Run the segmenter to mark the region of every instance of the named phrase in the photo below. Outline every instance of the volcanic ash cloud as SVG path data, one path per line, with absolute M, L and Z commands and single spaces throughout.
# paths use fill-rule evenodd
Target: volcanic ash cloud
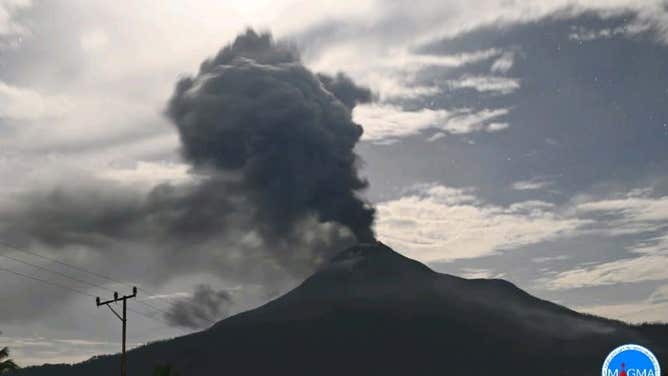
M 239 178 L 239 190 L 246 193 L 257 210 L 256 219 L 265 232 L 280 236 L 289 232 L 305 217 L 314 216 L 320 222 L 335 222 L 348 228 L 360 242 L 374 239 L 372 228 L 375 211 L 355 194 L 367 186 L 367 182 L 359 177 L 354 147 L 362 135 L 362 127 L 352 121 L 351 110 L 357 103 L 370 100 L 370 92 L 357 86 L 342 73 L 334 77 L 313 74 L 301 63 L 298 53 L 288 46 L 274 42 L 269 34 L 259 34 L 249 30 L 223 49 L 214 57 L 203 62 L 197 75 L 179 80 L 166 112 L 179 130 L 184 157 L 196 167 L 236 173 Z

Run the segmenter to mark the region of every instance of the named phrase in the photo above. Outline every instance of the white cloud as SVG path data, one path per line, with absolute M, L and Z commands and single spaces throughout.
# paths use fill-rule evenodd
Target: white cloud
M 150 295 L 144 298 L 138 300 L 171 300 L 183 298 L 192 297 L 194 293 L 190 292 L 174 292 L 176 293 Z
M 434 127 L 446 120 L 449 114 L 446 110 L 439 110 L 423 109 L 416 111 L 406 111 L 397 106 L 373 104 L 359 106 L 354 109 L 353 118 L 364 127 L 363 139 L 371 141 L 386 139 L 400 138 L 417 134 L 426 129 Z
M 501 251 L 563 238 L 572 238 L 593 234 L 614 237 L 631 233 L 641 236 L 628 249 L 630 256 L 612 261 L 585 264 L 538 281 L 539 286 L 548 290 L 561 290 L 635 282 L 668 280 L 668 230 L 665 226 L 667 215 L 663 208 L 665 197 L 651 198 L 649 190 L 634 190 L 618 199 L 591 199 L 587 202 L 568 203 L 559 207 L 543 201 L 520 201 L 507 206 L 492 205 L 477 198 L 472 191 L 434 185 L 418 187 L 411 193 L 396 200 L 379 203 L 376 229 L 380 238 L 410 256 L 426 261 L 448 261 L 457 259 L 482 257 Z M 536 189 L 545 185 L 542 180 L 515 183 L 516 189 Z M 562 256 L 534 259 L 538 263 L 567 259 Z M 655 230 L 664 226 L 661 235 L 653 235 Z M 591 216 L 604 211 L 605 217 Z
M 578 311 L 620 320 L 633 323 L 660 322 L 666 322 L 668 315 L 668 285 L 664 285 L 655 289 L 653 293 L 646 299 L 628 303 L 619 304 L 595 305 L 575 307 Z
M 546 188 L 554 184 L 552 181 L 541 178 L 533 178 L 531 179 L 522 181 L 518 181 L 512 184 L 512 189 L 520 191 L 539 190 Z
M 139 161 L 134 168 L 116 168 L 98 171 L 97 176 L 101 178 L 113 180 L 119 183 L 135 186 L 153 187 L 159 184 L 166 183 L 181 183 L 193 178 L 188 174 L 189 166 L 185 164 L 146 162 Z
M 619 198 L 610 199 L 585 202 L 577 205 L 576 209 L 583 213 L 594 213 L 612 215 L 618 216 L 620 223 L 631 225 L 635 223 L 659 223 L 668 221 L 668 196 L 658 197 L 650 197 L 647 191 L 634 190 Z
M 43 94 L 33 90 L 11 86 L 4 83 L 0 82 L 0 118 L 16 120 L 28 120 L 47 119 L 64 116 L 72 108 L 72 104 L 66 97 L 60 96 L 55 96 Z
M 456 80 L 452 80 L 448 81 L 448 86 L 455 89 L 470 88 L 480 92 L 491 92 L 501 94 L 509 94 L 520 88 L 520 80 L 511 78 L 492 76 L 466 76 Z
M 505 277 L 503 273 L 495 273 L 492 269 L 476 268 L 465 268 L 460 270 L 459 275 L 464 278 L 473 279 L 489 279 L 493 278 L 497 279 Z
M 80 42 L 81 46 L 84 51 L 92 52 L 97 51 L 104 48 L 109 42 L 108 35 L 104 30 L 99 29 L 95 29 L 86 32 L 82 34 L 80 38 Z
M 423 69 L 436 67 L 445 68 L 454 68 L 491 59 L 500 55 L 501 51 L 494 49 L 481 50 L 467 53 L 444 55 L 416 54 L 400 47 L 386 51 L 365 52 L 363 64 L 360 64 L 359 53 L 364 47 L 359 45 L 354 41 L 330 47 L 308 65 L 315 70 L 332 73 L 343 70 L 354 77 L 359 82 L 370 87 L 383 100 L 402 98 L 406 99 L 435 94 L 441 90 L 434 85 L 416 84 L 415 79 L 416 74 Z
M 488 49 L 471 52 L 446 55 L 442 55 L 420 54 L 401 52 L 393 54 L 387 59 L 383 59 L 381 65 L 406 72 L 407 71 L 416 71 L 426 67 L 447 67 L 451 68 L 458 67 L 487 60 L 500 55 L 502 51 L 495 49 Z
M 505 249 L 510 249 L 543 242 L 569 235 L 589 221 L 566 217 L 556 212 L 551 204 L 539 201 L 520 202 L 509 206 L 498 206 L 482 202 L 469 191 L 438 185 L 421 187 L 414 193 L 393 201 L 383 202 L 378 205 L 378 217 L 376 227 L 379 238 L 408 255 L 424 261 L 445 261 L 486 256 Z
M 378 95 L 381 101 L 400 98 L 403 99 L 410 99 L 428 96 L 437 94 L 440 90 L 437 86 L 418 85 L 413 82 L 413 78 L 409 75 L 389 74 L 385 74 L 381 72 L 370 72 L 366 77 L 364 84 L 370 88 L 374 93 Z
M 646 323 L 665 323 L 668 316 L 668 304 L 664 303 L 660 304 L 654 304 L 643 301 L 639 301 L 634 303 L 602 305 L 585 306 L 573 307 L 577 311 L 637 324 Z
M 443 138 L 447 136 L 445 133 L 441 132 L 437 132 L 425 140 L 428 142 L 433 142 Z
M 440 1 L 421 1 L 417 7 L 414 1 L 403 0 L 394 2 L 389 6 L 383 2 L 365 2 L 363 8 L 370 12 L 364 17 L 347 20 L 340 18 L 341 33 L 334 32 L 327 48 L 312 59 L 308 64 L 316 69 L 331 72 L 341 69 L 351 74 L 356 80 L 372 87 L 383 98 L 405 95 L 409 97 L 420 96 L 422 92 L 436 90 L 431 86 L 422 87 L 416 92 L 409 91 L 415 72 L 427 66 L 453 67 L 495 58 L 490 67 L 490 73 L 505 74 L 514 66 L 515 52 L 493 49 L 483 50 L 468 54 L 444 56 L 419 55 L 414 52 L 421 45 L 438 39 L 451 37 L 487 25 L 511 25 L 531 22 L 557 13 L 561 16 L 574 16 L 587 12 L 594 12 L 607 17 L 630 11 L 638 13 L 638 17 L 625 27 L 626 34 L 638 33 L 643 30 L 653 30 L 668 43 L 668 14 L 659 1 L 607 0 L 580 1 L 560 0 L 509 2 L 502 0 L 482 0 L 473 7 L 470 2 L 456 0 Z M 517 88 L 518 82 L 468 79 L 458 84 L 486 91 L 490 90 L 509 92 Z M 387 25 L 396 25 L 399 18 L 401 23 L 389 31 Z
M 650 234 L 648 238 L 639 242 L 634 246 L 628 248 L 631 252 L 648 254 L 660 252 L 667 248 L 668 243 L 665 239 L 668 235 L 656 237 L 651 234 L 657 232 L 666 232 L 668 228 L 668 196 L 656 197 L 651 197 L 652 189 L 636 189 L 618 197 L 594 200 L 586 196 L 576 199 L 577 203 L 574 207 L 575 214 L 584 217 L 605 217 L 601 222 L 605 226 L 600 226 L 591 230 L 601 234 L 611 236 L 627 235 Z
M 493 73 L 502 73 L 502 74 L 506 73 L 513 67 L 514 63 L 514 57 L 515 59 L 514 53 L 510 52 L 506 52 L 501 55 L 497 60 L 496 59 L 489 70 Z
M 422 109 L 414 111 L 408 111 L 394 105 L 374 104 L 357 106 L 354 110 L 353 119 L 364 127 L 363 140 L 377 142 L 383 140 L 401 138 L 418 134 L 427 129 L 434 128 L 450 134 L 464 134 L 481 131 L 494 132 L 508 128 L 508 123 L 496 123 L 491 121 L 504 115 L 508 114 L 509 110 L 504 108 L 496 109 L 485 109 L 475 112 L 469 109 L 459 109 L 451 111 L 443 110 Z
M 666 233 L 660 236 L 650 238 L 639 242 L 630 248 L 630 251 L 640 254 L 653 255 L 668 255 L 668 231 Z M 668 279 L 668 272 L 667 277 Z
M 503 108 L 497 109 L 484 109 L 476 112 L 466 109 L 453 111 L 441 128 L 443 130 L 453 134 L 462 134 L 471 133 L 477 131 L 484 131 L 493 132 L 502 130 L 508 128 L 507 123 L 495 123 L 487 124 L 491 121 L 508 114 L 510 110 Z
M 496 132 L 508 129 L 510 127 L 509 123 L 503 122 L 491 122 L 487 127 L 486 131 L 489 132 Z
M 654 303 L 668 303 L 668 285 L 663 285 L 654 290 L 654 291 L 650 296 L 648 299 L 649 302 Z
M 27 31 L 24 26 L 15 21 L 14 16 L 17 11 L 31 6 L 31 0 L 0 0 L 0 36 L 17 36 L 25 34 Z
M 633 24 L 642 25 L 648 24 L 655 27 L 661 32 L 666 32 L 665 21 L 666 10 L 662 8 L 662 2 L 654 0 L 595 0 L 585 1 L 557 0 L 509 2 L 501 0 L 484 0 L 477 2 L 475 6 L 466 6 L 471 3 L 456 0 L 452 1 L 433 2 L 430 6 L 415 7 L 411 1 L 402 2 L 401 12 L 408 18 L 421 16 L 425 25 L 430 27 L 430 30 L 424 30 L 422 37 L 418 40 L 430 39 L 437 35 L 454 35 L 481 26 L 495 23 L 503 25 L 530 22 L 544 17 L 557 11 L 574 15 L 589 11 L 597 12 L 603 15 L 614 15 L 629 10 L 638 12 L 639 18 Z M 427 21 L 447 13 L 440 12 L 450 10 L 450 17 L 456 20 L 450 24 L 433 25 Z
M 645 23 L 636 21 L 629 24 L 613 28 L 591 29 L 580 27 L 573 27 L 572 31 L 569 35 L 569 39 L 580 41 L 591 41 L 599 39 L 609 39 L 614 37 L 623 36 L 631 37 L 643 32 L 649 31 L 652 27 L 652 23 Z
M 668 204 L 668 196 L 651 197 L 652 189 L 637 189 L 615 198 L 593 200 L 589 197 L 579 198 L 572 215 L 581 218 L 594 218 L 596 223 L 584 232 L 608 236 L 637 235 L 637 240 L 626 248 L 633 257 L 581 267 L 557 274 L 551 281 L 543 281 L 547 289 L 559 290 L 593 286 L 609 285 L 647 281 L 668 280 Z
M 612 261 L 588 267 L 582 267 L 559 273 L 555 276 L 551 277 L 549 281 L 542 281 L 546 289 L 553 290 L 561 290 L 595 286 L 612 285 L 623 283 L 630 283 L 648 281 L 655 281 L 668 280 L 668 255 L 647 255 L 636 257 Z
M 571 256 L 567 255 L 558 255 L 556 256 L 552 256 L 538 257 L 532 258 L 531 262 L 538 263 L 546 263 L 556 261 L 562 261 L 567 260 L 571 258 Z

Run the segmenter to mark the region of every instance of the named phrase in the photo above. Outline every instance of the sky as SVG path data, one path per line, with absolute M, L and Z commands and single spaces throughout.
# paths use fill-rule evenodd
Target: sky
M 320 82 L 340 100 L 332 105 L 317 89 L 313 100 L 346 125 L 359 124 L 364 133 L 350 135 L 350 142 L 332 147 L 348 156 L 352 147 L 360 158 L 345 171 L 369 181 L 366 189 L 353 178 L 348 192 L 359 194 L 375 208 L 375 236 L 401 253 L 443 272 L 471 278 L 504 278 L 537 296 L 574 309 L 630 322 L 665 321 L 668 316 L 668 29 L 668 3 L 660 1 L 616 0 L 344 1 L 194 1 L 0 0 L 0 243 L 0 346 L 8 346 L 19 365 L 80 361 L 98 353 L 118 352 L 119 323 L 112 313 L 96 307 L 93 298 L 141 286 L 129 323 L 129 343 L 135 345 L 191 332 L 229 314 L 257 306 L 296 285 L 326 253 L 313 254 L 312 247 L 333 248 L 350 238 L 339 227 L 324 226 L 301 212 L 322 214 L 331 207 L 296 207 L 288 228 L 275 232 L 273 191 L 228 172 L 228 157 L 191 151 L 204 141 L 187 139 L 189 116 L 181 116 L 181 107 L 207 119 L 205 90 L 219 90 L 216 79 L 247 70 L 306 83 Z M 276 47 L 254 65 L 228 59 L 220 50 L 248 28 L 273 34 L 273 42 L 299 54 L 299 58 Z M 217 217 L 166 235 L 164 216 L 182 206 Z M 350 104 L 322 76 L 357 90 Z M 273 97 L 243 111 L 257 111 L 287 102 Z M 271 248 L 270 254 L 259 252 L 278 233 L 291 238 Z M 222 71 L 199 67 L 207 59 L 228 63 Z M 253 213 L 218 217 L 221 211 L 248 207 Z M 235 192 L 230 182 L 240 183 L 253 194 Z M 201 168 L 202 159 L 220 167 L 212 172 Z M 181 92 L 176 82 L 191 82 L 193 90 Z M 344 224 L 338 212 L 324 216 Z M 213 202 L 196 200 L 216 192 Z M 285 256 L 283 248 L 296 248 L 299 252 Z M 238 204 L 259 198 L 262 204 Z M 249 88 L 243 80 L 232 88 Z M 288 59 L 288 69 L 275 60 Z M 294 229 L 307 229 L 297 239 Z M 267 230 L 247 230 L 253 224 Z M 267 110 L 266 116 L 284 116 Z

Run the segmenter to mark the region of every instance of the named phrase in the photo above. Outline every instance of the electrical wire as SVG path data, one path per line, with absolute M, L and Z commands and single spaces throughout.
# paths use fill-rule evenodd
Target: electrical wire
M 0 267 L 0 271 L 7 272 L 19 276 L 23 277 L 39 282 L 52 286 L 67 290 L 86 296 L 95 298 L 97 297 L 86 292 L 63 285 L 46 280 L 18 272 L 8 269 Z
M 4 257 L 12 260 L 35 268 L 41 270 L 48 272 L 79 283 L 92 287 L 98 288 L 110 292 L 115 293 L 116 291 L 101 285 L 89 282 L 88 281 L 73 277 L 61 272 L 55 271 L 45 267 L 28 262 L 27 261 L 10 256 L 0 254 L 0 257 Z M 145 302 L 146 301 L 138 300 L 136 301 L 141 304 L 146 306 L 154 311 L 160 312 L 166 315 L 167 311 Z
M 86 292 L 64 285 L 43 279 L 28 275 L 23 273 L 0 267 L 0 271 L 6 272 L 25 278 L 51 286 L 70 291 L 87 297 L 96 298 L 96 296 Z M 128 307 L 127 310 L 134 313 L 142 316 L 146 318 L 157 322 L 162 324 L 161 327 L 172 328 L 164 324 L 165 323 L 161 321 L 143 312 Z
M 64 278 L 93 287 L 105 290 L 113 293 L 115 291 L 103 286 L 96 284 L 67 275 L 66 274 L 43 267 L 11 256 L 0 254 L 0 257 L 4 257 L 23 264 L 60 276 Z
M 113 282 L 120 285 L 127 285 L 127 284 L 111 277 L 91 271 L 87 269 L 67 263 L 61 261 L 55 258 L 46 256 L 15 246 L 0 240 L 0 245 L 13 250 L 27 254 L 65 266 L 71 269 L 86 273 L 93 276 Z M 63 273 L 41 266 L 10 256 L 0 254 L 0 257 L 4 257 L 12 260 L 68 279 L 73 281 L 110 292 L 116 292 L 104 286 L 73 277 Z M 159 312 L 165 315 L 170 313 L 166 310 L 138 299 L 137 302 L 151 309 L 155 312 Z M 129 309 L 130 311 L 157 321 L 156 319 L 138 311 Z M 146 293 L 150 296 L 156 294 L 139 287 L 137 289 Z M 21 274 L 21 275 L 35 280 L 46 281 L 40 279 Z M 213 320 L 204 319 L 212 324 L 217 323 Z M 82 292 L 78 290 L 67 288 L 73 291 Z M 96 297 L 87 292 L 86 295 Z M 6 268 L 1 270 L 9 271 Z

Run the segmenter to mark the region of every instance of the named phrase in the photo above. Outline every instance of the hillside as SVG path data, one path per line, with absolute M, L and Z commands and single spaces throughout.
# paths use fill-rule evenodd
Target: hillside
M 581 314 L 558 305 L 533 297 L 507 281 L 492 279 L 465 279 L 435 272 L 419 262 L 409 259 L 379 243 L 358 245 L 342 252 L 292 291 L 258 308 L 229 318 L 202 332 L 137 348 L 129 352 L 129 375 L 150 375 L 154 364 L 172 363 L 182 376 L 230 374 L 247 375 L 440 375 L 448 374 L 579 375 L 598 375 L 604 358 L 611 349 L 621 344 L 633 342 L 652 348 L 659 359 L 665 363 L 668 350 L 667 326 L 632 327 L 620 322 Z M 57 365 L 29 368 L 19 372 L 21 376 L 51 376 L 116 375 L 118 371 L 118 355 L 97 358 L 75 365 Z

